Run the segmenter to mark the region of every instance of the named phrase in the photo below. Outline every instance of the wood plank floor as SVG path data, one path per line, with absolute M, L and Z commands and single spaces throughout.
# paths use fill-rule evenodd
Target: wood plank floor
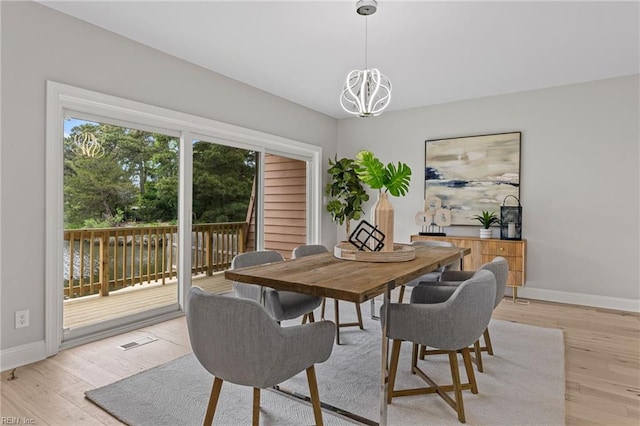
M 528 305 L 511 303 L 506 298 L 494 312 L 494 318 L 539 326 L 558 328 L 564 330 L 566 385 L 566 425 L 640 425 L 640 317 L 636 314 L 534 301 Z M 39 425 L 112 425 L 120 423 L 84 398 L 85 390 L 105 385 L 143 370 L 162 364 L 190 352 L 190 347 L 184 317 L 173 320 L 96 342 L 62 351 L 54 357 L 17 369 L 13 381 L 9 371 L 2 373 L 0 414 L 4 418 L 8 416 L 32 419 Z M 124 352 L 116 346 L 149 335 L 157 337 L 158 341 Z

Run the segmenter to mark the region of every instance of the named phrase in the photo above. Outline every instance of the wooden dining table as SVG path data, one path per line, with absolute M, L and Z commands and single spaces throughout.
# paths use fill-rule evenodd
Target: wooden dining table
M 329 253 L 324 253 L 278 262 L 225 271 L 225 279 L 269 287 L 278 290 L 290 291 L 358 303 L 363 303 L 383 294 L 383 304 L 390 303 L 391 292 L 394 288 L 451 263 L 458 261 L 471 252 L 469 248 L 415 246 L 415 259 L 398 262 L 364 262 L 340 259 Z M 388 350 L 389 346 L 387 329 L 389 322 L 389 310 L 386 310 L 386 316 L 382 322 L 381 368 L 380 387 L 380 418 L 378 422 L 355 415 L 351 416 L 344 410 L 339 410 L 343 415 L 366 424 L 373 424 L 387 425 L 387 403 L 388 387 L 387 383 L 388 367 Z

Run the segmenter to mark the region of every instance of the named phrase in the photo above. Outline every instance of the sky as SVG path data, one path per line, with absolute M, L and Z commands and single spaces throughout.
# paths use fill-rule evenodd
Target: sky
M 69 136 L 71 132 L 72 129 L 77 126 L 84 124 L 95 124 L 97 125 L 99 123 L 91 122 L 74 118 L 64 119 L 64 136 L 65 138 Z

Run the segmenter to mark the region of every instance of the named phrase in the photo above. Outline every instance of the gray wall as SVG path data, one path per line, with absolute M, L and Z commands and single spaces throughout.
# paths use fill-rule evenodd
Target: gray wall
M 351 156 L 361 149 L 370 149 L 385 162 L 405 160 L 413 169 L 410 193 L 404 198 L 391 198 L 395 209 L 395 241 L 409 241 L 409 236 L 421 230 L 413 222 L 413 216 L 423 207 L 425 140 L 461 136 L 517 131 L 522 131 L 521 158 L 521 202 L 523 206 L 523 236 L 528 242 L 526 289 L 535 295 L 562 296 L 562 292 L 636 300 L 640 299 L 639 268 L 639 138 L 639 79 L 637 75 L 627 77 L 465 101 L 387 113 L 369 120 L 349 119 L 339 121 L 340 155 Z M 447 231 L 452 235 L 478 235 L 478 227 L 455 227 Z M 587 300 L 583 297 L 573 301 Z
M 337 123 L 334 119 L 185 62 L 32 2 L 0 2 L 1 11 L 2 95 L 2 149 L 0 173 L 2 214 L 1 219 L 2 240 L 1 301 L 1 348 L 5 349 L 44 340 L 45 285 L 56 285 L 45 281 L 45 81 L 50 80 L 221 121 L 321 146 L 327 158 L 337 151 Z M 14 310 L 30 309 L 31 327 L 14 330 Z M 326 216 L 322 227 L 327 241 L 335 238 L 335 228 Z

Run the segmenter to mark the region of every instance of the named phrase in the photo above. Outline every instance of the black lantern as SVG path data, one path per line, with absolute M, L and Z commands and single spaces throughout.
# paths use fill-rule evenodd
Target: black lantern
M 522 216 L 522 207 L 518 198 L 512 195 L 507 195 L 503 201 L 500 211 L 500 220 L 501 240 L 521 240 Z M 514 198 L 517 202 L 517 206 L 505 206 L 508 197 Z

